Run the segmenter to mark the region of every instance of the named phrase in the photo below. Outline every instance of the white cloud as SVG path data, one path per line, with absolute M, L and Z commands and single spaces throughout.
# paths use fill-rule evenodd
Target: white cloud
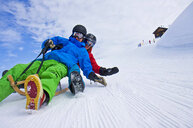
M 0 70 L 4 69 L 6 67 L 4 65 L 0 65 Z
M 39 49 L 40 50 L 36 49 L 32 51 L 34 52 L 33 53 L 38 54 L 42 51 Z
M 23 51 L 24 48 L 23 47 L 19 47 L 18 50 Z
M 105 42 L 109 42 L 109 38 L 110 36 L 112 41 L 129 40 L 133 38 L 143 38 L 144 33 L 151 34 L 156 27 L 160 25 L 170 25 L 184 8 L 193 0 L 180 1 L 182 0 L 164 0 L 160 1 L 144 0 L 136 0 L 135 2 L 130 0 L 104 0 L 100 2 L 97 0 L 81 0 L 77 1 L 65 0 L 56 0 L 52 1 L 42 0 L 30 0 L 30 6 L 26 6 L 24 3 L 18 2 L 10 2 L 7 7 L 6 10 L 14 15 L 16 19 L 17 24 L 27 27 L 30 32 L 33 33 L 33 37 L 36 41 L 40 42 L 45 39 L 56 35 L 61 35 L 67 37 L 71 34 L 72 27 L 76 24 L 82 24 L 87 27 L 89 32 L 92 32 L 97 35 L 97 37 L 103 38 Z M 108 37 L 104 37 L 103 35 L 108 36 Z
M 18 57 L 18 55 L 14 53 L 12 53 L 14 52 L 10 50 L 9 52 L 8 50 L 8 56 L 11 57 Z
M 20 43 L 21 43 L 21 34 L 16 31 L 12 29 L 9 29 L 5 30 L 1 30 L 0 33 L 0 41 L 4 43 L 1 44 L 1 46 L 11 48 L 12 47 L 16 47 L 13 45 Z
M 7 29 L 7 30 L 0 31 L 0 40 L 4 42 L 12 42 L 14 40 L 16 42 L 17 42 L 21 41 L 21 37 L 20 33 L 19 33 L 16 31 L 11 29 Z

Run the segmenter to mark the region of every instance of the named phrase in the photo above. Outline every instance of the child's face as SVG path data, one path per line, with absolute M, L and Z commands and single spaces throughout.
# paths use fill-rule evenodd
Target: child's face
M 77 38 L 74 38 L 80 42 L 84 41 L 83 40 L 83 38 L 81 38 L 75 37 Z
M 93 47 L 93 43 L 91 41 L 87 41 L 85 47 L 88 51 L 91 47 Z

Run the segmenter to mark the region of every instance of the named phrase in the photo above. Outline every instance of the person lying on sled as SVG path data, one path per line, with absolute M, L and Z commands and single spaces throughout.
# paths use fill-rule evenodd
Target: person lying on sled
M 98 74 L 102 76 L 108 76 L 118 73 L 119 71 L 118 67 L 108 68 L 103 67 L 98 65 L 92 53 L 92 50 L 95 45 L 97 40 L 95 35 L 91 34 L 93 33 L 89 33 L 87 34 L 86 35 L 84 41 L 85 43 L 85 47 L 87 51 L 88 52 L 92 67 L 93 71 Z
M 24 87 L 27 101 L 26 102 L 26 109 L 34 110 L 38 110 L 43 104 L 46 105 L 50 102 L 55 94 L 58 85 L 61 79 L 66 76 L 70 76 L 71 81 L 70 85 L 70 89 L 73 94 L 75 94 L 78 92 L 72 89 L 79 88 L 78 91 L 84 92 L 84 83 L 80 74 L 80 70 L 76 69 L 76 71 L 69 72 L 68 69 L 71 69 L 79 63 L 81 69 L 86 77 L 91 80 L 96 81 L 100 79 L 93 71 L 88 54 L 85 48 L 85 45 L 82 38 L 86 35 L 86 28 L 82 25 L 76 25 L 73 29 L 72 34 L 68 39 L 61 37 L 57 36 L 43 42 L 42 47 L 43 49 L 48 43 L 53 50 L 57 45 L 61 45 L 62 48 L 46 53 L 44 58 L 45 60 L 38 74 L 39 78 L 34 77 L 34 80 L 30 80 L 24 83 Z M 0 102 L 15 91 L 10 85 L 10 83 L 7 78 L 8 75 L 12 75 L 14 80 L 18 78 L 23 71 L 29 64 L 17 64 L 4 75 L 0 80 Z M 35 74 L 41 62 L 40 60 L 36 60 L 33 64 L 19 79 L 19 81 L 25 80 L 30 75 Z M 78 26 L 79 29 L 76 29 Z

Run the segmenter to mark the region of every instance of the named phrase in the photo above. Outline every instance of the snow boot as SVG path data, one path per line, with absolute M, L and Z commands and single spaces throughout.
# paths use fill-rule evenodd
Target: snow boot
M 4 70 L 2 74 L 2 78 L 8 71 L 8 70 Z
M 84 83 L 81 76 L 79 72 L 75 71 L 73 71 L 73 73 L 72 71 L 70 75 L 71 77 L 71 83 L 69 88 L 70 90 L 74 95 L 78 93 L 79 92 L 83 92 L 85 87 L 84 84 Z
M 26 110 L 38 110 L 40 108 L 44 101 L 46 97 L 45 93 L 43 93 L 43 91 L 40 79 L 39 78 L 37 75 L 30 75 L 30 77 L 29 75 L 25 81 L 24 87 L 26 96 Z

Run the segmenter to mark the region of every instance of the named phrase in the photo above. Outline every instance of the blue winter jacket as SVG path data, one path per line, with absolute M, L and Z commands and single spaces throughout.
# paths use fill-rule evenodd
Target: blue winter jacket
M 84 42 L 80 42 L 74 38 L 72 36 L 68 39 L 58 36 L 51 38 L 51 39 L 55 45 L 59 45 L 59 44 L 63 46 L 64 47 L 58 50 L 54 50 L 50 52 L 46 53 L 45 58 L 45 60 L 52 60 L 52 59 L 62 63 L 66 65 L 68 68 L 69 69 L 75 64 L 79 63 L 80 67 L 82 70 L 84 75 L 88 78 L 88 76 L 92 71 L 93 73 L 92 67 L 87 50 L 85 48 L 85 44 Z M 44 46 L 46 41 L 46 39 L 42 44 L 42 49 L 46 46 Z

